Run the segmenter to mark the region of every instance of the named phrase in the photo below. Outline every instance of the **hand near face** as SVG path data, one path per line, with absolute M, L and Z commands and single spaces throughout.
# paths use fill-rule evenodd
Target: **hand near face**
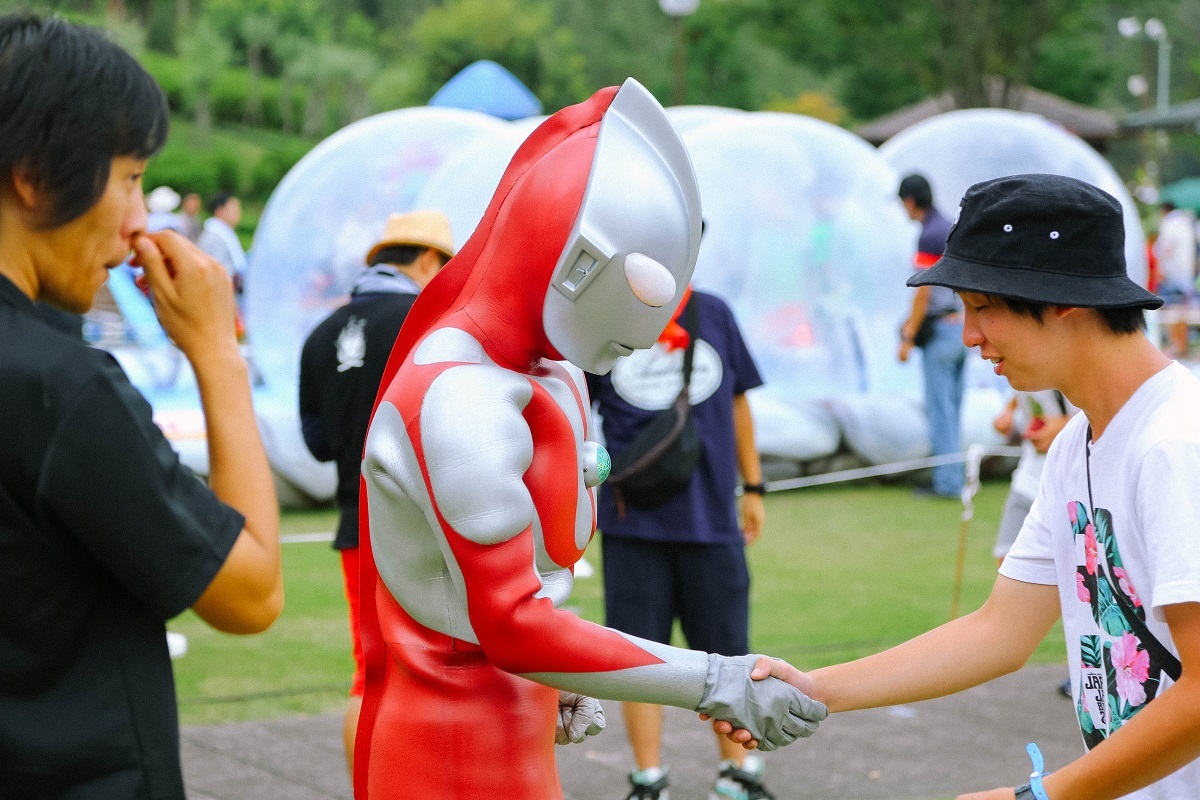
M 142 267 L 145 273 L 145 282 L 151 293 L 159 320 L 167 334 L 193 363 L 211 353 L 221 352 L 230 347 L 236 353 L 235 309 L 232 286 L 224 267 L 188 240 L 173 231 L 165 230 L 147 234 L 139 234 L 133 238 L 134 259 L 132 263 Z

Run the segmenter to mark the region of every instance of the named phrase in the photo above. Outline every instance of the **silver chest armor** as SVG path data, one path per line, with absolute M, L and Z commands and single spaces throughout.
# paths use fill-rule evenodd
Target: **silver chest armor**
M 419 365 L 453 363 L 430 383 L 419 412 L 419 426 L 429 479 L 442 517 L 460 535 L 479 544 L 493 544 L 511 539 L 532 525 L 536 546 L 531 568 L 543 586 L 537 597 L 546 597 L 559 607 L 574 587 L 571 569 L 555 563 L 548 554 L 537 512 L 522 478 L 533 459 L 533 440 L 522 412 L 533 396 L 532 380 L 542 386 L 561 408 L 575 436 L 577 490 L 573 546 L 582 552 L 593 532 L 593 487 L 603 476 L 607 455 L 585 436 L 588 426 L 572 388 L 556 377 L 525 376 L 495 365 L 474 338 L 459 329 L 445 328 L 431 332 L 413 354 Z M 362 470 L 371 496 L 385 501 L 369 504 L 373 554 L 380 577 L 401 606 L 420 624 L 455 638 L 478 644 L 468 616 L 464 581 L 439 523 L 409 433 L 396 406 L 382 401 L 368 433 Z M 583 372 L 564 364 L 581 397 L 587 397 Z

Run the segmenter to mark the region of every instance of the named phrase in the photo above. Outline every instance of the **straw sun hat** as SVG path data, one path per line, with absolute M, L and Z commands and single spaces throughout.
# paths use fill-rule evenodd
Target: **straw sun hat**
M 443 253 L 448 257 L 453 257 L 454 250 L 449 219 L 441 212 L 429 210 L 423 210 L 407 213 L 389 215 L 381 239 L 371 248 L 366 257 L 366 264 L 375 264 L 375 257 L 384 249 L 390 247 L 410 245 L 435 249 Z

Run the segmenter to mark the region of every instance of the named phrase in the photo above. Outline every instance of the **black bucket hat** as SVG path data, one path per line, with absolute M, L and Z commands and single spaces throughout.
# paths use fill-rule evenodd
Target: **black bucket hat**
M 1028 174 L 1000 178 L 975 184 L 967 190 L 962 200 L 959 217 L 949 235 L 944 255 L 931 267 L 907 279 L 907 286 L 934 285 L 1052 305 L 1100 308 L 1133 307 L 1156 310 L 1164 301 L 1127 278 L 1124 254 L 1124 225 L 1121 204 L 1111 195 L 1083 181 L 1058 175 Z

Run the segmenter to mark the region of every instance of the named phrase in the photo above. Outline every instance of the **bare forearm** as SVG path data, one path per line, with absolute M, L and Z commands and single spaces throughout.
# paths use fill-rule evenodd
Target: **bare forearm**
M 1046 792 L 1054 800 L 1105 800 L 1122 796 L 1159 780 L 1200 757 L 1200 678 L 1196 675 L 1194 665 L 1200 661 L 1200 602 L 1165 606 L 1164 613 L 1183 666 L 1181 679 L 1151 702 L 1085 756 L 1049 775 L 1045 781 Z
M 748 401 L 744 393 L 734 396 L 733 411 L 736 457 L 738 468 L 744 483 L 756 484 L 762 482 L 762 473 L 761 464 L 756 445 L 753 422 Z
M 827 704 L 831 712 L 909 703 L 955 693 L 1021 668 L 1058 616 L 1058 601 L 1055 587 L 1024 584 L 1001 577 L 986 604 L 978 611 L 948 623 L 880 654 L 812 672 L 815 688 L 814 697 Z
M 906 334 L 911 338 L 924 320 L 927 314 L 928 304 L 930 293 L 930 287 L 926 286 L 922 286 L 917 288 L 914 294 L 909 318 L 906 324 Z
M 1054 800 L 1107 800 L 1123 796 L 1163 778 L 1200 756 L 1200 682 L 1193 676 L 1183 675 L 1181 680 L 1148 705 L 1107 739 L 1081 758 L 1047 776 L 1044 783 L 1048 796 Z
M 278 509 L 270 467 L 263 446 L 252 405 L 247 366 L 234 346 L 193 361 L 206 421 L 210 471 L 209 486 L 222 501 L 240 511 L 246 519 L 246 531 L 278 562 Z

